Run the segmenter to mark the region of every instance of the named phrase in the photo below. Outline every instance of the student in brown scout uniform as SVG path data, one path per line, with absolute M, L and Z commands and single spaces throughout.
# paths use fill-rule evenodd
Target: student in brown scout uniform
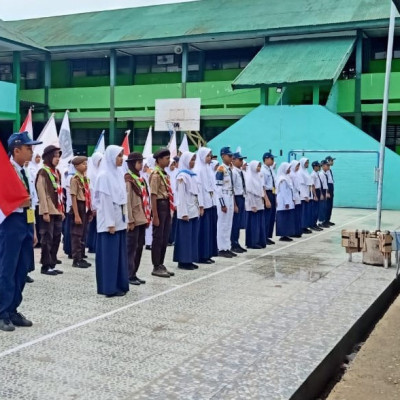
M 51 145 L 45 148 L 42 156 L 43 162 L 43 168 L 37 173 L 36 185 L 39 201 L 40 234 L 41 238 L 41 265 L 42 263 L 41 274 L 54 275 L 62 274 L 63 272 L 55 269 L 56 264 L 61 264 L 61 261 L 57 260 L 57 254 L 60 244 L 62 228 L 62 222 L 64 218 L 64 213 L 63 192 L 61 184 L 61 174 L 56 168 L 60 161 L 61 151 L 58 147 Z
M 137 272 L 139 268 L 145 241 L 145 235 L 146 229 L 151 221 L 151 213 L 149 193 L 147 184 L 144 178 L 140 177 L 140 172 L 143 167 L 143 157 L 141 153 L 133 152 L 128 157 L 126 161 L 129 169 L 125 175 L 125 179 L 127 191 L 127 205 L 128 219 L 127 238 L 128 258 L 129 280 L 130 284 L 135 285 L 145 284 L 145 281 L 137 277 Z
M 151 201 L 153 216 L 153 233 L 152 250 L 153 276 L 168 278 L 175 275 L 173 272 L 169 272 L 164 265 L 164 261 L 170 232 L 171 222 L 171 213 L 173 213 L 175 208 L 173 200 L 173 195 L 170 180 L 168 175 L 164 169 L 169 166 L 170 160 L 170 151 L 167 149 L 159 149 L 153 156 L 156 161 L 156 166 L 149 179 L 151 195 Z
M 89 184 L 89 180 L 86 176 L 87 168 L 87 157 L 79 156 L 72 159 L 72 163 L 76 169 L 76 173 L 72 178 L 70 184 L 70 192 L 72 204 L 71 211 L 71 250 L 73 261 L 73 267 L 80 268 L 87 268 L 92 265 L 85 260 L 85 244 L 87 227 L 92 218 L 92 206 L 90 189 Z

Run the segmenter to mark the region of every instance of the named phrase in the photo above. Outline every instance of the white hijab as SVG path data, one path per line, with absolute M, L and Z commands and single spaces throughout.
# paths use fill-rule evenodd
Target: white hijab
M 122 174 L 116 164 L 116 159 L 123 149 L 121 146 L 109 145 L 106 149 L 99 171 L 95 185 L 95 199 L 97 202 L 100 193 L 106 194 L 112 198 L 113 203 L 120 205 L 125 205 L 127 202 L 127 195 L 125 182 Z
M 293 185 L 290 177 L 288 173 L 287 175 L 287 171 L 290 167 L 290 164 L 287 162 L 283 162 L 279 167 L 277 173 L 277 189 L 279 193 L 280 185 L 284 180 L 286 182 L 291 189 L 293 189 Z
M 206 192 L 215 192 L 216 188 L 215 187 L 215 174 L 212 168 L 211 164 L 206 164 L 206 157 L 211 153 L 211 149 L 205 147 L 201 147 L 197 152 L 197 156 L 195 164 L 194 171 L 196 173 L 198 182 L 201 184 Z
M 252 160 L 248 165 L 247 171 L 245 175 L 246 181 L 246 191 L 254 195 L 259 197 L 263 197 L 264 195 L 262 176 L 261 176 L 260 172 L 257 172 L 257 168 L 260 164 L 260 162 L 256 160 Z
M 198 195 L 199 193 L 198 191 L 197 180 L 195 179 L 196 175 L 190 168 L 190 162 L 195 154 L 191 152 L 185 152 L 180 156 L 179 167 L 179 171 L 177 175 L 177 180 L 183 179 L 187 187 L 188 191 L 194 195 Z
M 95 152 L 88 160 L 88 165 L 87 176 L 90 181 L 90 187 L 93 191 L 94 190 L 95 184 L 99 171 L 100 167 L 100 163 L 103 158 L 103 154 L 99 152 Z
M 36 152 L 34 152 L 32 158 L 27 167 L 29 175 L 34 182 L 37 174 L 42 167 L 42 161 L 41 156 L 40 158 L 40 162 L 38 163 L 36 163 L 35 159 L 38 154 L 40 156 L 40 154 Z
M 293 184 L 294 188 L 298 191 L 300 191 L 300 182 L 302 178 L 300 175 L 300 170 L 296 171 L 296 167 L 300 164 L 300 161 L 296 160 L 293 160 L 290 164 L 291 169 L 290 176 L 293 182 Z
M 307 158 L 301 158 L 300 161 L 301 166 L 299 170 L 301 176 L 303 180 L 303 183 L 308 186 L 312 185 L 313 183 L 310 173 L 309 173 L 307 168 L 305 167 L 305 163 L 310 160 Z

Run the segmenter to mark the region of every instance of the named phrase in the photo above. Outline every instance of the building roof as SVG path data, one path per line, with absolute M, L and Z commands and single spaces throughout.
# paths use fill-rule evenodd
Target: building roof
M 175 43 L 200 39 L 209 40 L 246 34 L 275 35 L 326 31 L 333 28 L 348 29 L 385 26 L 390 14 L 390 1 L 374 0 L 286 0 L 282 1 L 272 0 L 250 0 L 247 5 L 241 0 L 200 0 L 191 2 L 95 12 L 8 22 L 7 26 L 16 28 L 47 48 L 82 47 L 94 45 L 108 45 L 148 41 L 174 41 Z
M 0 20 L 0 41 L 4 45 L 1 47 L 6 47 L 4 43 L 8 43 L 10 45 L 10 49 L 20 48 L 29 49 L 36 49 L 45 50 L 44 48 L 23 34 L 18 31 L 13 27 L 6 23 L 2 20 Z
M 241 73 L 232 84 L 234 89 L 252 88 L 264 86 L 284 86 L 297 83 L 310 83 L 314 82 L 331 84 L 336 81 L 342 71 L 352 52 L 355 41 L 354 37 L 333 37 L 331 38 L 324 38 L 297 40 L 275 42 L 266 44 L 249 64 Z

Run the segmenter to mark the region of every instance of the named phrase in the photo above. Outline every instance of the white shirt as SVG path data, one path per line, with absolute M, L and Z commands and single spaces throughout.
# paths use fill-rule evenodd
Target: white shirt
M 189 217 L 189 219 L 199 217 L 199 203 L 197 197 L 190 192 L 189 191 L 186 184 L 184 180 L 178 177 L 176 183 L 177 212 L 177 218 L 181 219 L 185 216 Z M 189 179 L 195 179 L 193 176 Z
M 330 184 L 334 184 L 333 174 L 330 168 L 327 172 L 328 182 Z
M 236 167 L 233 167 L 232 172 L 232 177 L 234 192 L 235 195 L 242 195 L 242 196 L 246 194 L 244 189 L 245 187 L 244 178 L 244 174 L 242 170 Z
M 99 199 L 97 211 L 97 232 L 108 232 L 108 227 L 115 227 L 116 231 L 126 230 L 127 226 L 126 206 L 121 206 L 117 204 L 112 202 L 112 197 L 101 192 L 99 192 Z
M 321 182 L 319 178 L 318 172 L 314 171 L 311 173 L 311 177 L 313 181 L 313 186 L 314 184 L 315 189 L 321 189 Z
M 274 186 L 276 189 L 276 183 L 277 179 L 275 173 L 272 168 L 273 167 L 269 167 L 264 164 L 263 166 L 262 164 L 262 170 L 261 170 L 264 182 L 264 188 L 267 190 L 273 190 Z
M 255 207 L 257 208 L 257 211 L 262 210 L 264 210 L 264 203 L 263 198 L 254 194 L 249 192 L 246 196 L 245 199 L 245 207 L 246 211 L 252 211 L 252 208 Z
M 322 169 L 319 173 L 319 176 L 321 180 L 322 184 L 323 191 L 324 190 L 328 190 L 328 174 L 326 174 Z
M 277 211 L 288 210 L 286 207 L 287 203 L 289 206 L 289 210 L 294 208 L 295 207 L 293 199 L 293 194 L 291 189 L 287 183 L 286 181 L 282 181 L 280 184 L 277 194 Z

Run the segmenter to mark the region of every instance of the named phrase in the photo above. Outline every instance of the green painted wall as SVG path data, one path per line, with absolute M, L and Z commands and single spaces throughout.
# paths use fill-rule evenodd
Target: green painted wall
M 0 113 L 2 113 L 4 117 L 8 119 L 11 113 L 15 118 L 16 111 L 17 97 L 16 99 L 17 92 L 17 88 L 14 83 L 4 82 L 0 81 Z

